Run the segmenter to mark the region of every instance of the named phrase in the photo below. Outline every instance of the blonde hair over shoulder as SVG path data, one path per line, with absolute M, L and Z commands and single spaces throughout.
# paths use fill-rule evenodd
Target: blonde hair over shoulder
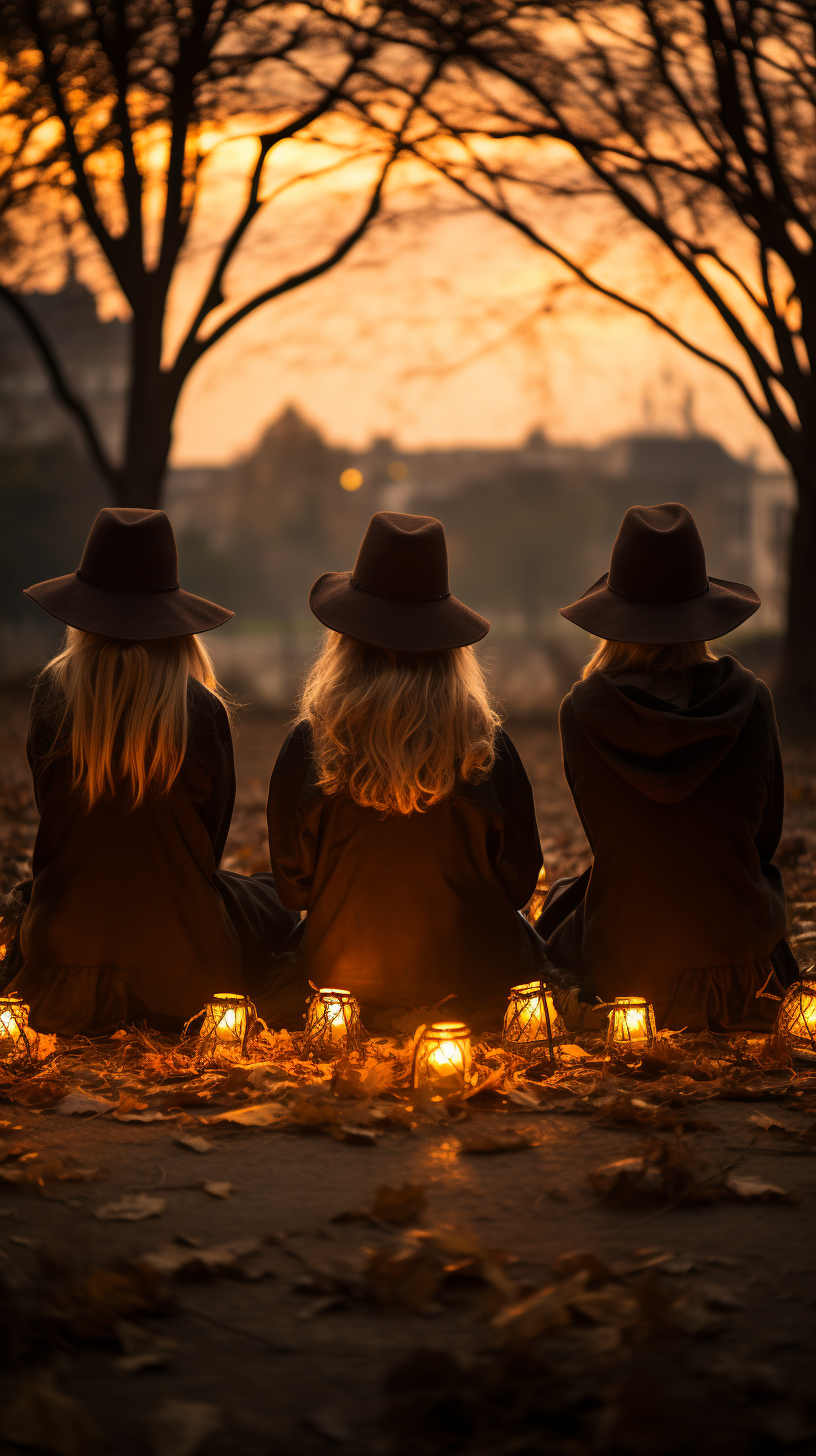
M 328 631 L 319 657 L 302 688 L 299 717 L 311 725 L 318 782 L 326 796 L 346 790 L 356 803 L 388 813 L 419 813 L 451 797 L 459 778 L 474 784 L 489 777 L 495 760 L 495 734 L 501 719 L 492 704 L 478 660 L 471 647 L 422 652 L 393 651 L 372 646 L 344 634 Z
M 58 689 L 60 719 L 53 752 L 68 750 L 72 759 L 74 787 L 80 789 L 88 808 L 105 794 L 123 786 L 133 808 L 139 805 L 149 790 L 161 794 L 168 791 L 182 767 L 188 740 L 188 681 L 193 677 L 212 693 L 230 714 L 231 702 L 218 685 L 210 655 L 196 634 L 143 642 L 115 639 L 68 627 L 62 649 L 45 667 L 38 680 Z
M 670 672 L 684 672 L 699 663 L 718 660 L 706 641 L 669 644 L 640 644 L 601 639 L 593 655 L 582 670 L 581 681 L 598 671 L 613 676 L 620 673 L 644 671 L 655 673 Z

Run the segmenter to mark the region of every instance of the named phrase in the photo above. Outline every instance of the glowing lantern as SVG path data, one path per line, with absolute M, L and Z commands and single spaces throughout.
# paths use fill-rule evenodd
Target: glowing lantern
M 655 1042 L 656 1032 L 653 1007 L 642 997 L 618 997 L 611 1006 L 608 1025 L 608 1046 L 618 1053 L 629 1050 L 637 1052 L 647 1049 Z
M 445 1094 L 465 1091 L 471 1084 L 471 1051 L 470 1028 L 462 1022 L 434 1023 L 422 1031 L 415 1046 L 413 1070 L 413 1087 L 428 1085 Z
M 554 1031 L 557 1021 L 557 1013 L 550 992 L 543 981 L 534 981 L 511 988 L 508 1007 L 505 1015 L 502 1040 L 505 1049 L 517 1055 L 533 1058 L 542 1055 L 554 1060 L 553 1047 Z
M 349 991 L 336 988 L 322 988 L 316 990 L 306 1013 L 305 1037 L 310 1049 L 317 1052 L 330 1052 L 334 1050 L 351 1050 L 357 1048 L 366 1037 L 361 1023 L 359 1005 Z
M 22 1051 L 29 1052 L 29 1008 L 17 993 L 0 997 L 0 1049 L 13 1055 Z
M 217 993 L 206 1007 L 203 1021 L 199 1035 L 202 1045 L 209 1044 L 212 1050 L 219 1048 L 244 1052 L 250 1035 L 258 1021 L 255 1005 L 243 995 L 230 993 Z
M 794 1055 L 810 1061 L 816 1061 L 816 978 L 805 979 L 790 986 L 780 1006 L 774 1030 L 787 1044 Z

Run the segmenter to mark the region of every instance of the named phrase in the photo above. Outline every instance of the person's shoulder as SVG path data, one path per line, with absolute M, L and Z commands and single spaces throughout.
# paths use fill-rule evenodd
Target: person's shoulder
M 314 741 L 312 727 L 308 720 L 302 718 L 297 720 L 290 730 L 282 745 L 277 758 L 277 763 L 289 762 L 311 763 L 313 752 Z

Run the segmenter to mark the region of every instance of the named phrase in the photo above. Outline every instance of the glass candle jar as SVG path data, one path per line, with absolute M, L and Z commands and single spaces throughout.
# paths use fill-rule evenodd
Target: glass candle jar
M 502 1038 L 504 1047 L 515 1054 L 531 1057 L 543 1055 L 553 1060 L 553 1043 L 557 1014 L 550 991 L 543 981 L 534 981 L 511 988 L 507 1010 L 505 1014 Z
M 424 1029 L 417 1042 L 414 1053 L 413 1084 L 415 1088 L 426 1085 L 443 1094 L 451 1094 L 466 1090 L 471 1084 L 471 1039 L 470 1028 L 462 1022 L 445 1022 L 434 1024 Z
M 316 991 L 310 1002 L 306 1016 L 305 1037 L 311 1049 L 318 1051 L 329 1052 L 335 1049 L 354 1049 L 360 1044 L 364 1036 L 358 1003 L 348 990 L 335 988 L 321 988 Z
M 244 1050 L 248 1036 L 257 1019 L 254 1004 L 244 996 L 234 993 L 216 993 L 206 1007 L 200 1034 L 201 1042 L 211 1042 L 213 1047 Z
M 655 1042 L 656 1032 L 653 1007 L 642 997 L 617 997 L 611 1007 L 609 1016 L 607 1041 L 610 1048 L 616 1051 L 644 1051 Z
M 774 1030 L 786 1043 L 793 1054 L 806 1060 L 816 1062 L 816 979 L 807 979 L 790 986 L 780 1006 Z

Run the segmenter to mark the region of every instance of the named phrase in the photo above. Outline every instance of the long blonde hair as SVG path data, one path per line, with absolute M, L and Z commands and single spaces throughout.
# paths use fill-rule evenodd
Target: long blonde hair
M 357 804 L 390 813 L 420 812 L 452 796 L 458 777 L 474 784 L 490 776 L 495 758 L 495 736 L 500 719 L 490 700 L 480 666 L 471 647 L 425 652 L 394 652 L 372 646 L 344 634 L 328 631 L 320 656 L 302 688 L 299 717 L 311 724 L 318 783 L 327 796 L 346 790 Z
M 648 671 L 656 674 L 664 672 L 684 672 L 701 662 L 718 660 L 706 641 L 689 642 L 670 644 L 643 644 L 601 639 L 593 655 L 584 667 L 581 675 L 582 681 L 597 671 L 612 675 L 627 672 Z
M 190 676 L 204 685 L 230 712 L 230 703 L 218 685 L 209 653 L 196 634 L 150 641 L 129 641 L 88 633 L 69 626 L 61 651 L 45 667 L 39 679 L 58 690 L 60 720 L 53 751 L 69 750 L 72 761 L 74 787 L 80 789 L 88 807 L 123 783 L 133 808 L 141 803 L 149 789 L 159 794 L 167 792 L 181 769 L 187 747 L 188 729 L 187 687 Z

